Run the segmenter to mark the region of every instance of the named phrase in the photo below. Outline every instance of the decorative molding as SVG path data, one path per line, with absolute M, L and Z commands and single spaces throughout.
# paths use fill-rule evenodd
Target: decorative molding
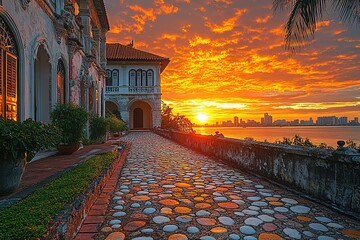
M 59 17 L 56 17 L 54 21 L 54 25 L 56 33 L 56 39 L 58 44 L 62 43 L 61 42 L 61 38 L 66 38 L 68 35 L 68 31 L 65 29 L 63 20 Z
M 72 79 L 70 80 L 69 81 L 69 85 L 70 87 L 74 87 L 76 84 L 76 80 Z
M 27 9 L 31 0 L 20 0 L 22 8 L 25 10 Z

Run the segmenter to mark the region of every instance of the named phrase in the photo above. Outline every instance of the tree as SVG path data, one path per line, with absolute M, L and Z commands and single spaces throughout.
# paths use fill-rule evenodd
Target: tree
M 193 125 L 190 120 L 183 115 L 178 115 L 180 114 L 174 115 L 172 111 L 174 109 L 172 108 L 171 108 L 164 103 L 162 105 L 162 115 L 161 113 L 162 119 L 161 124 L 161 128 L 171 130 L 179 131 L 183 132 L 190 133 L 194 132 L 192 127 Z
M 314 39 L 314 34 L 316 30 L 318 22 L 322 19 L 323 13 L 329 8 L 345 22 L 351 24 L 360 24 L 360 0 L 273 0 L 273 9 L 276 11 L 283 11 L 286 9 L 292 9 L 288 20 L 285 26 L 285 48 L 293 52 L 298 48 L 305 46 L 310 40 Z

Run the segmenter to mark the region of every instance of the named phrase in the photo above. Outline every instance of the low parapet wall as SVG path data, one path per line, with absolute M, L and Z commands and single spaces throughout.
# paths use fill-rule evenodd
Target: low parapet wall
M 194 134 L 190 134 L 175 132 L 159 129 L 155 129 L 154 132 L 175 142 L 213 157 L 219 158 L 230 164 L 235 164 L 241 168 L 305 193 L 320 200 L 339 208 L 344 211 L 356 216 L 360 216 L 360 154 L 345 149 L 333 151 L 329 150 L 258 142 L 231 139 L 227 138 L 218 138 L 211 136 L 205 136 Z

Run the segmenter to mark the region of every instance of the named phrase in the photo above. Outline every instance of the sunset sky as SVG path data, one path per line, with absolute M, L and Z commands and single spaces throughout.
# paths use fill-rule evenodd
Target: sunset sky
M 133 39 L 135 48 L 170 58 L 171 62 L 162 75 L 162 99 L 178 113 L 186 115 L 195 123 L 200 123 L 196 115 L 201 114 L 209 116 L 208 123 L 220 122 L 237 116 L 243 120 L 252 119 L 259 121 L 266 111 L 276 119 L 305 119 L 330 115 L 354 117 L 360 117 L 360 27 L 344 25 L 335 18 L 325 15 L 312 43 L 295 55 L 290 54 L 283 49 L 283 26 L 287 19 L 287 13 L 272 13 L 272 0 L 154 0 L 105 0 L 111 30 L 107 35 L 107 41 L 128 44 Z

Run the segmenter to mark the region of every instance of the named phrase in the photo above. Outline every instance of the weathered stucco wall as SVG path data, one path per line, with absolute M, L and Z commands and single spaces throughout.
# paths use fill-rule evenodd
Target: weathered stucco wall
M 356 216 L 360 216 L 360 154 L 342 150 L 335 151 L 301 147 L 247 141 L 192 134 L 188 134 L 155 129 L 155 133 L 172 140 L 182 145 L 214 157 L 219 158 L 231 164 L 235 164 L 244 169 L 262 176 L 292 188 L 303 192 L 324 202 L 337 207 Z

